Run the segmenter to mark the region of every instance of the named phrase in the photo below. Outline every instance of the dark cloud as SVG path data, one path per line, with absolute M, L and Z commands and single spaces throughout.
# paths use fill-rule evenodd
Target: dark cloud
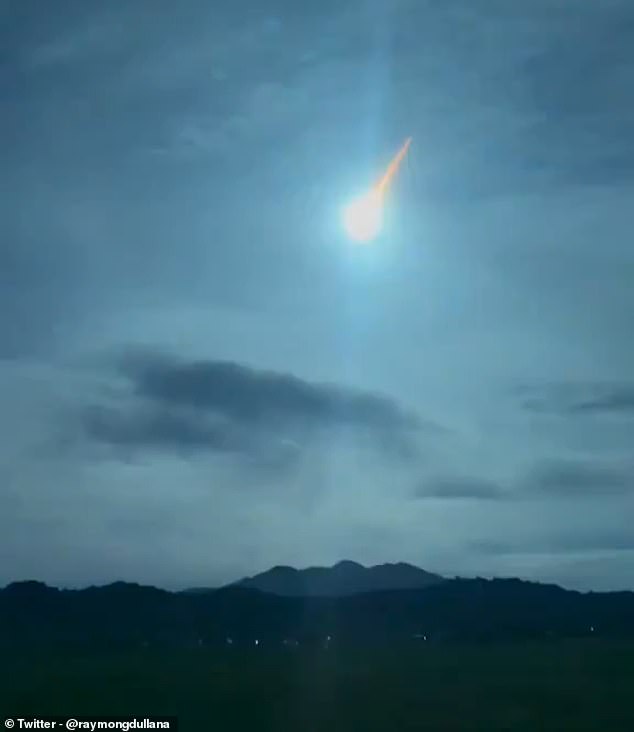
M 127 409 L 99 406 L 88 407 L 83 414 L 83 423 L 87 432 L 95 439 L 115 446 L 130 447 L 148 447 L 191 450 L 203 449 L 207 450 L 230 451 L 238 450 L 242 445 L 237 435 L 231 435 L 230 426 L 209 424 L 196 413 L 157 408 L 152 405 L 134 405 Z
M 529 540 L 523 539 L 515 541 L 482 541 L 474 542 L 469 545 L 475 552 L 486 555 L 571 554 L 606 552 L 627 552 L 634 551 L 634 537 L 631 532 L 627 532 L 619 527 L 612 530 L 580 530 L 576 532 L 564 531 L 560 534 L 548 537 L 533 538 Z
M 466 499 L 489 500 L 502 500 L 508 498 L 508 493 L 494 482 L 483 479 L 464 477 L 449 477 L 444 479 L 427 480 L 420 484 L 415 492 L 416 498 Z
M 278 474 L 294 466 L 301 452 L 299 445 L 283 435 L 248 429 L 230 420 L 181 407 L 166 407 L 145 402 L 133 401 L 116 406 L 91 406 L 82 411 L 82 425 L 85 432 L 90 438 L 114 449 L 119 457 L 128 459 L 140 450 L 158 453 L 169 453 L 187 457 L 193 454 L 218 453 L 236 456 L 257 470 L 261 478 L 265 478 L 267 473 Z
M 291 375 L 254 369 L 240 364 L 224 361 L 185 362 L 169 357 L 143 354 L 126 358 L 122 368 L 131 378 L 138 395 L 162 404 L 184 406 L 203 411 L 215 412 L 237 422 L 268 425 L 298 421 L 319 426 L 351 425 L 373 429 L 398 431 L 416 429 L 422 425 L 415 415 L 408 413 L 387 397 L 332 385 L 307 382 Z
M 423 425 L 422 421 L 387 397 L 332 385 L 311 383 L 288 374 L 256 370 L 240 364 L 222 361 L 187 362 L 163 355 L 137 353 L 126 356 L 121 363 L 121 371 L 129 381 L 129 389 L 117 404 L 87 407 L 83 415 L 84 428 L 93 439 L 120 447 L 150 447 L 165 449 L 250 453 L 264 445 L 282 447 L 286 453 L 316 437 L 325 437 L 349 433 L 370 438 L 373 444 L 385 452 L 397 452 L 402 455 L 415 453 L 415 437 Z
M 428 479 L 420 483 L 415 492 L 416 498 L 466 499 L 504 501 L 546 500 L 551 499 L 592 497 L 625 496 L 634 492 L 634 470 L 622 464 L 615 465 L 603 462 L 586 460 L 549 459 L 539 462 L 522 478 L 506 489 L 495 482 L 487 479 L 453 476 L 440 479 Z
M 588 384 L 556 383 L 534 387 L 523 387 L 518 390 L 522 405 L 526 410 L 537 413 L 573 416 L 609 415 L 634 416 L 634 384 L 597 382 Z
M 634 416 L 634 386 L 628 385 L 619 387 L 605 388 L 593 398 L 589 398 L 574 405 L 574 411 L 578 413 L 617 413 Z
M 534 494 L 555 497 L 597 497 L 613 495 L 626 495 L 634 489 L 634 471 L 599 462 L 567 460 L 546 460 L 535 466 L 526 479 L 524 485 L 525 492 L 529 495 Z

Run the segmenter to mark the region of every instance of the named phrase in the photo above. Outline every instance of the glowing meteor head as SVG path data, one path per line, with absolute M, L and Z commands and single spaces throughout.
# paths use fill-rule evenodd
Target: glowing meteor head
M 380 233 L 383 223 L 383 200 L 379 191 L 373 190 L 353 200 L 353 201 L 344 208 L 343 215 L 344 226 L 349 236 L 354 240 L 360 243 L 366 243 L 374 239 Z

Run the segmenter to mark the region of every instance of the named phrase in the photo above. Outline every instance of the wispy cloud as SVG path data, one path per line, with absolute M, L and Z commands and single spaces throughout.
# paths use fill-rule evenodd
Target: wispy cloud
M 597 530 L 593 531 L 581 530 L 575 532 L 563 531 L 557 535 L 535 538 L 504 541 L 484 541 L 474 542 L 470 544 L 471 549 L 480 554 L 489 555 L 536 555 L 540 554 L 555 555 L 576 555 L 604 553 L 629 552 L 634 552 L 634 538 L 631 533 L 618 528 L 611 530 Z
M 634 493 L 634 467 L 594 461 L 554 459 L 541 461 L 530 471 L 523 484 L 524 491 L 528 494 L 560 498 L 565 497 L 602 497 Z
M 634 465 L 622 461 L 561 458 L 538 460 L 524 473 L 501 484 L 497 481 L 476 476 L 447 475 L 441 478 L 429 477 L 420 481 L 414 491 L 414 497 L 422 499 L 469 500 L 531 502 L 571 500 L 634 496 Z
M 522 405 L 527 411 L 573 417 L 610 415 L 628 417 L 634 417 L 634 384 L 621 382 L 617 383 L 602 382 L 586 383 L 562 383 L 523 387 L 517 391 Z

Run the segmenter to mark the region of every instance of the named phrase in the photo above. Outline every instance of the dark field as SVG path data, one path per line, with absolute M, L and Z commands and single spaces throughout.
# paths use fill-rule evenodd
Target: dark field
M 414 730 L 554 730 L 595 730 L 605 732 L 634 729 L 634 644 L 586 640 L 491 646 L 418 646 L 397 650 L 288 650 L 246 649 L 173 651 L 64 656 L 55 654 L 15 658 L 3 655 L 0 668 L 0 711 L 18 715 L 174 714 L 179 717 L 181 730 Z

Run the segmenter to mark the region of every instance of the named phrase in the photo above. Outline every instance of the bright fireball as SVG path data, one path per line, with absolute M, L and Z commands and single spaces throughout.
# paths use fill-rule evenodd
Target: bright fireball
M 413 138 L 408 137 L 383 174 L 369 192 L 353 200 L 343 211 L 343 224 L 350 238 L 360 243 L 368 243 L 374 239 L 380 234 L 383 224 L 383 218 L 385 199 L 402 162 L 406 155 Z
M 343 224 L 350 238 L 360 243 L 367 243 L 377 237 L 381 231 L 383 223 L 383 197 L 379 191 L 373 190 L 353 200 L 353 201 L 343 209 Z

